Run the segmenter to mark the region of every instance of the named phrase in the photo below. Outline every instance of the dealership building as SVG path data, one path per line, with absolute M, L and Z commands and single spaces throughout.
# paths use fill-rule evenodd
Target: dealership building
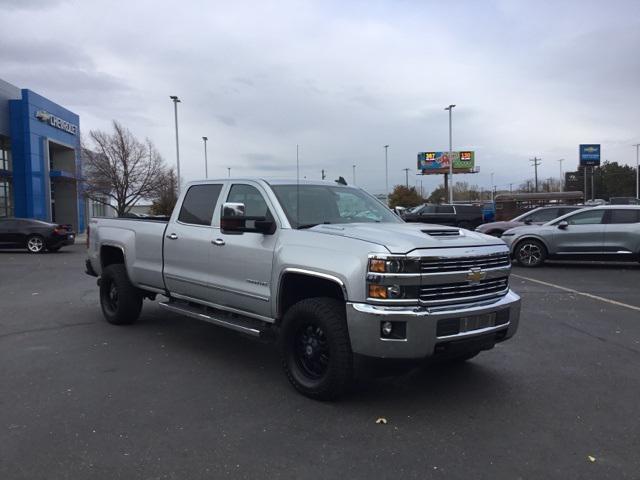
M 76 232 L 83 232 L 85 228 L 85 202 L 82 195 L 81 172 L 81 154 L 79 120 L 78 115 L 29 89 L 21 89 L 0 79 L 0 217 L 16 217 L 40 219 L 61 224 L 71 224 Z

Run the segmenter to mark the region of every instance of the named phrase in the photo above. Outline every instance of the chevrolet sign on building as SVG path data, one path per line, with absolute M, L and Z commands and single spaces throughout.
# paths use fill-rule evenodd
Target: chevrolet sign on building
M 77 125 L 75 125 L 43 110 L 40 110 L 36 112 L 35 116 L 38 120 L 49 123 L 52 126 L 59 129 L 67 132 L 73 135 L 77 135 L 78 129 Z

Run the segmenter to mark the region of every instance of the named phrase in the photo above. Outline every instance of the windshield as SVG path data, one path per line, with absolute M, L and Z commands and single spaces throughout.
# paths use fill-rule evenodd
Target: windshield
M 326 185 L 276 185 L 272 187 L 289 221 L 293 228 L 309 228 L 319 224 L 335 224 L 371 222 L 404 223 L 380 202 L 362 190 L 356 188 Z

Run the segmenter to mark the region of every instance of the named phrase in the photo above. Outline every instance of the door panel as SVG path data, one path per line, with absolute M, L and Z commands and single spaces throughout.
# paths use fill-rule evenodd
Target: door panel
M 627 252 L 636 254 L 640 253 L 640 209 L 620 209 L 618 210 L 610 210 L 605 229 L 605 243 L 604 248 L 606 252 L 615 253 Z
M 556 228 L 554 235 L 555 253 L 588 254 L 601 254 L 604 250 L 604 240 L 605 226 L 603 222 L 605 210 L 594 210 L 584 211 L 566 218 L 565 221 L 569 224 L 565 229 Z
M 216 291 L 210 288 L 210 267 L 212 242 L 214 235 L 214 230 L 211 224 L 223 184 L 204 184 L 190 187 L 185 196 L 178 217 L 170 222 L 165 232 L 164 247 L 164 272 L 165 284 L 170 292 L 210 302 L 217 302 L 219 298 Z
M 267 317 L 271 317 L 271 278 L 273 257 L 279 231 L 272 235 L 251 232 L 235 233 L 224 233 L 216 227 L 211 259 L 211 285 L 221 298 L 220 304 Z M 225 202 L 245 203 L 247 216 L 266 216 L 272 209 L 258 184 L 240 182 L 232 184 Z M 215 216 L 219 218 L 221 209 L 218 209 Z M 251 227 L 249 221 L 246 226 Z

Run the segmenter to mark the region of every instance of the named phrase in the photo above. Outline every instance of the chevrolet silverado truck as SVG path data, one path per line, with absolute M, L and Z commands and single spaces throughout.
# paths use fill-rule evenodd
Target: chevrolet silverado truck
M 360 188 L 327 182 L 270 181 L 262 179 L 227 179 L 190 182 L 182 191 L 170 219 L 97 218 L 91 220 L 86 271 L 98 279 L 100 304 L 106 321 L 118 325 L 131 324 L 139 317 L 144 299 L 163 295 L 160 308 L 278 343 L 286 376 L 299 393 L 318 399 L 334 399 L 346 391 L 354 376 L 354 365 L 368 358 L 418 360 L 430 357 L 456 361 L 466 360 L 515 335 L 519 323 L 520 297 L 509 288 L 510 255 L 503 240 L 458 228 L 404 222 L 383 204 Z

